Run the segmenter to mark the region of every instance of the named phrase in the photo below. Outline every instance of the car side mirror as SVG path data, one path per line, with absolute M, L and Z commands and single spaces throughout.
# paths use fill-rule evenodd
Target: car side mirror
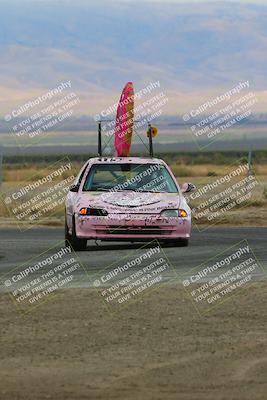
M 79 190 L 80 185 L 78 184 L 74 184 L 70 186 L 69 191 L 72 192 L 78 192 Z
M 197 189 L 195 185 L 191 183 L 183 183 L 182 187 L 181 188 L 182 193 L 186 193 L 194 191 Z

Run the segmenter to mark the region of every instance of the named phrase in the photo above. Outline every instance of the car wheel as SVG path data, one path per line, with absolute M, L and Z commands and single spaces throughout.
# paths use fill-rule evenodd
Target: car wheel
M 66 247 L 69 246 L 70 242 L 71 244 L 71 235 L 69 234 L 69 230 L 67 225 L 67 221 L 66 214 L 65 215 L 65 245 Z
M 187 247 L 189 244 L 189 239 L 187 238 L 181 238 L 179 239 L 173 240 L 168 242 L 169 245 L 175 247 Z
M 70 241 L 69 239 L 72 249 L 75 251 L 82 251 L 86 250 L 87 243 L 87 239 L 83 239 L 77 238 L 76 234 L 75 221 L 74 217 L 73 216 L 72 234 L 68 236 L 70 236 Z
M 176 243 L 176 246 L 179 247 L 187 247 L 189 244 L 189 239 L 187 238 L 180 238 L 182 239 L 178 239 Z

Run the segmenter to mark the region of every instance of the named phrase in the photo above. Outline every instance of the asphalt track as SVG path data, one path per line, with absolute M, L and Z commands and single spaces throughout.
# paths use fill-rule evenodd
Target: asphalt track
M 174 269 L 179 276 L 189 270 L 196 267 L 228 249 L 243 240 L 247 241 L 265 272 L 267 271 L 267 228 L 237 227 L 211 227 L 201 232 L 196 229 L 193 230 L 192 236 L 189 247 L 164 247 L 164 251 Z M 18 267 L 23 264 L 52 248 L 56 251 L 63 242 L 63 228 L 43 227 L 33 228 L 23 232 L 13 228 L 1 228 L 0 233 L 0 273 L 1 277 L 5 276 Z M 87 271 L 91 274 L 98 273 L 107 266 L 126 256 L 144 244 L 134 244 L 114 242 L 102 242 L 97 245 L 91 241 L 88 246 L 86 251 L 77 253 L 80 260 Z M 83 286 L 82 278 L 78 281 L 78 286 Z

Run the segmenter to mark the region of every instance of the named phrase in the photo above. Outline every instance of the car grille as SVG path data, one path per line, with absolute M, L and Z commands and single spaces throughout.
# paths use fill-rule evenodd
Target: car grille
M 165 235 L 172 234 L 175 229 L 175 227 L 150 226 L 119 226 L 114 225 L 110 226 L 95 226 L 95 229 L 98 234 L 122 235 L 144 235 Z

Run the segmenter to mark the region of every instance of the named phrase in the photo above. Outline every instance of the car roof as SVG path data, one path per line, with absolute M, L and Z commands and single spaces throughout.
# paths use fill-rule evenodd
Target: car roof
M 92 164 L 97 163 L 117 163 L 134 164 L 138 163 L 139 164 L 164 164 L 165 166 L 165 162 L 163 160 L 155 158 L 151 158 L 133 157 L 94 157 L 96 158 L 91 158 L 87 161 Z

